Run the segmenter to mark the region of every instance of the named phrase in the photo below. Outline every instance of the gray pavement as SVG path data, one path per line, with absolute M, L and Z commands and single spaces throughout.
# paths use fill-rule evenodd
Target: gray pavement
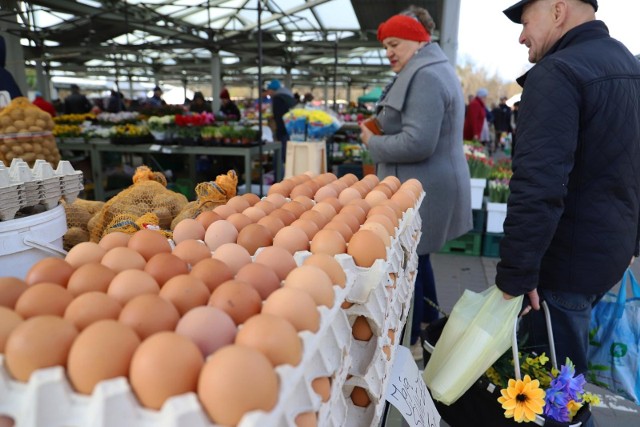
M 477 291 L 483 290 L 494 283 L 495 274 L 498 258 L 444 254 L 433 254 L 432 263 L 436 280 L 437 293 L 441 307 L 448 314 L 465 289 Z M 588 389 L 599 396 L 602 403 L 592 409 L 596 427 L 640 427 L 640 407 L 597 386 L 589 385 Z M 631 266 L 635 275 L 640 279 L 640 261 Z M 391 424 L 391 418 L 388 425 L 401 425 L 399 424 Z M 442 426 L 448 426 L 443 421 Z

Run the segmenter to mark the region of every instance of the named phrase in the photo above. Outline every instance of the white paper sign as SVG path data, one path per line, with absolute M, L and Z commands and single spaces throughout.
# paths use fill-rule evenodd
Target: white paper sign
M 409 349 L 402 346 L 397 346 L 395 354 L 395 359 L 390 373 L 391 377 L 387 387 L 385 397 L 388 402 L 398 409 L 410 427 L 436 427 L 440 426 L 440 417 L 431 398 L 418 367 L 413 358 Z

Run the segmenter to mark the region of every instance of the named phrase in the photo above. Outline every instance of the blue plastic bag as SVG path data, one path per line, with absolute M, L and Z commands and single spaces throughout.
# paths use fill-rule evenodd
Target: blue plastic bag
M 599 303 L 593 308 L 590 328 L 589 369 L 587 376 L 588 381 L 605 388 L 640 405 L 640 286 L 631 272 L 628 268 L 623 276 L 618 295 L 614 293 L 607 293 Z M 626 299 L 627 283 L 631 284 L 633 297 Z

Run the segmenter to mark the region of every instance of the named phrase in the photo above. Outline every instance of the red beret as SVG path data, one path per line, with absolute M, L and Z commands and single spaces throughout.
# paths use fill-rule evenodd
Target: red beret
M 389 37 L 396 37 L 401 39 L 421 42 L 430 40 L 430 36 L 429 34 L 422 24 L 415 19 L 405 15 L 395 15 L 378 26 L 377 38 L 380 42 Z

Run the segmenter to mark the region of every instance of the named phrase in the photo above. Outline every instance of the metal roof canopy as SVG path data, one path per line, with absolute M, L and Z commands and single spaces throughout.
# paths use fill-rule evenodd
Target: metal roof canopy
M 211 78 L 211 58 L 217 53 L 221 58 L 222 78 L 226 85 L 257 85 L 258 42 L 257 19 L 258 0 L 34 0 L 30 1 L 0 0 L 0 27 L 21 38 L 27 67 L 41 63 L 50 76 L 106 77 L 114 81 L 130 79 L 142 82 L 182 83 L 209 82 Z M 391 73 L 376 37 L 378 23 L 412 5 L 428 8 L 439 28 L 442 21 L 443 0 L 390 1 L 383 0 L 262 0 L 263 68 L 264 79 L 282 76 L 290 72 L 293 84 L 317 86 L 337 76 L 338 84 L 373 85 L 387 82 Z

